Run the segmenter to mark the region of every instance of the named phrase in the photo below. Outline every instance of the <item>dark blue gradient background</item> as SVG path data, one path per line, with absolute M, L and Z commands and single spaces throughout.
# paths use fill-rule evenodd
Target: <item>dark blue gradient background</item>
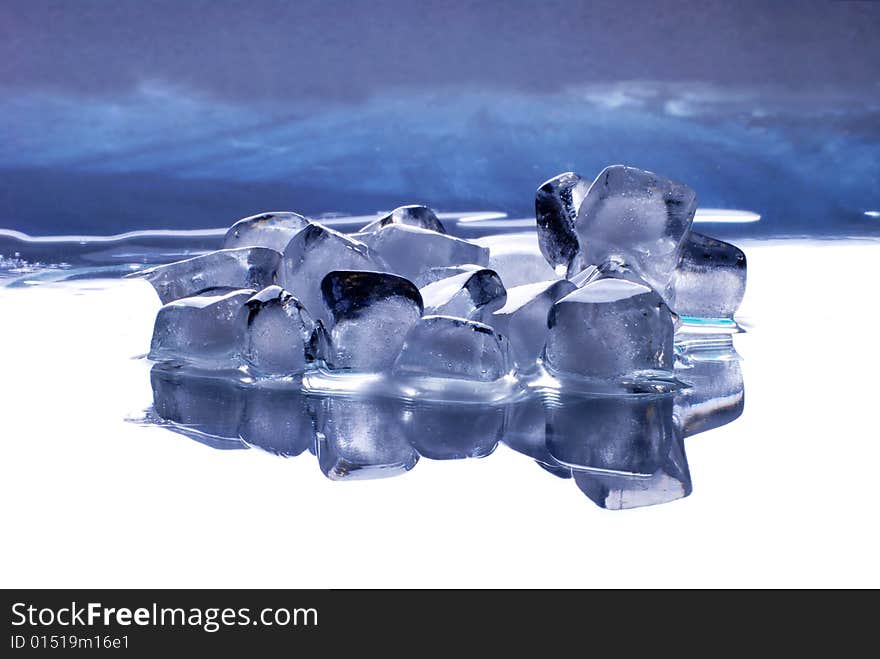
M 130 229 L 217 227 L 260 210 L 291 209 L 307 212 L 367 213 L 408 202 L 424 202 L 443 210 L 497 210 L 530 215 L 534 188 L 546 178 L 569 168 L 592 177 L 606 164 L 622 162 L 657 171 L 693 185 L 703 206 L 748 209 L 763 215 L 759 224 L 725 229 L 741 235 L 880 235 L 880 219 L 865 213 L 880 208 L 880 2 L 735 2 L 650 0 L 639 2 L 403 1 L 92 1 L 0 0 L 0 226 L 32 233 L 114 233 Z

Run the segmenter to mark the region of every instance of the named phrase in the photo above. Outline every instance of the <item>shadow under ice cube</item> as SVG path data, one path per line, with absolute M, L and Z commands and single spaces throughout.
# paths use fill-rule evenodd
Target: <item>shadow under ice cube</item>
M 646 285 L 622 279 L 601 279 L 592 282 L 562 298 L 552 306 L 548 318 L 548 330 L 544 356 L 545 362 L 552 370 L 571 373 L 594 378 L 617 379 L 644 371 L 672 371 L 674 361 L 673 342 L 675 326 L 672 313 L 657 293 Z

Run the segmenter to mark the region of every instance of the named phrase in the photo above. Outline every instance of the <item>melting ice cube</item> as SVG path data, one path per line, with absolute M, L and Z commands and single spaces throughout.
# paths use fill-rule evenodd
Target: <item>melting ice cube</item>
M 158 361 L 188 361 L 207 366 L 227 367 L 233 362 L 243 338 L 245 326 L 242 310 L 245 302 L 255 294 L 255 290 L 243 289 L 220 289 L 177 300 L 164 305 L 158 312 L 154 327 L 149 358 Z
M 536 194 L 535 205 L 540 250 L 548 263 L 554 268 L 562 266 L 574 274 L 588 263 L 580 263 L 581 246 L 576 224 L 578 211 L 590 187 L 589 183 L 573 172 L 566 172 L 547 181 L 539 187 Z
M 398 208 L 386 215 L 368 224 L 361 229 L 359 233 L 371 233 L 391 224 L 400 224 L 418 227 L 443 234 L 448 233 L 432 209 L 422 205 L 407 205 Z
M 371 233 L 357 235 L 365 243 L 388 264 L 390 271 L 414 281 L 424 272 L 432 268 L 469 264 L 488 265 L 489 257 L 488 250 L 466 240 L 414 226 L 392 223 Z
M 475 264 L 462 264 L 462 265 L 438 267 L 429 269 L 423 272 L 414 282 L 416 286 L 420 289 L 434 282 L 468 272 L 473 272 L 483 269 L 483 267 Z
M 562 278 L 548 262 L 539 247 L 537 235 L 534 232 L 486 236 L 472 241 L 490 250 L 489 268 L 497 272 L 507 288 L 542 281 Z
M 422 315 L 422 297 L 413 283 L 399 276 L 385 273 L 344 271 L 332 271 L 324 278 L 321 287 L 325 303 L 331 313 L 330 337 L 327 361 L 333 368 L 378 371 L 389 368 L 397 356 L 407 334 Z
M 303 216 L 293 212 L 268 212 L 240 219 L 225 234 L 223 248 L 250 247 L 264 247 L 273 249 L 279 252 L 283 252 L 287 244 L 294 235 L 309 225 L 309 220 Z
M 395 374 L 414 375 L 481 381 L 494 381 L 508 373 L 506 340 L 501 337 L 489 326 L 478 322 L 444 316 L 424 316 L 407 335 L 402 349 L 392 368 Z
M 487 269 L 478 269 L 436 281 L 424 287 L 421 291 L 425 312 L 430 315 L 443 315 L 482 321 L 491 316 L 492 312 L 504 306 L 506 299 L 506 291 L 500 278 L 494 271 Z
M 195 295 L 205 290 L 223 287 L 259 290 L 274 283 L 281 255 L 275 250 L 262 247 L 247 247 L 245 248 L 219 250 L 189 259 L 147 269 L 129 275 L 146 279 L 156 290 L 163 304 L 178 299 Z
M 241 353 L 244 359 L 259 373 L 269 375 L 286 375 L 301 372 L 308 364 L 317 358 L 317 347 L 316 324 L 302 304 L 287 291 L 276 284 L 259 292 L 246 302 L 246 326 Z
M 675 326 L 672 313 L 656 292 L 646 285 L 622 279 L 598 279 L 562 298 L 552 306 L 548 319 L 548 331 L 545 352 L 545 362 L 552 369 L 592 377 L 613 379 L 646 370 L 673 370 L 673 341 Z
M 728 243 L 691 232 L 684 246 L 680 261 L 672 276 L 672 287 L 674 295 L 674 308 L 678 314 L 701 318 L 732 318 L 742 301 L 745 292 L 747 267 L 745 254 L 737 247 Z

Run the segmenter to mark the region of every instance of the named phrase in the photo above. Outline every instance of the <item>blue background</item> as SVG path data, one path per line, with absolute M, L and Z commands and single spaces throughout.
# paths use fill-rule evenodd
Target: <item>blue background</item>
M 272 0 L 185 2 L 0 0 L 0 226 L 34 233 L 114 233 L 131 229 L 217 227 L 258 211 L 288 209 L 312 213 L 367 213 L 409 202 L 425 202 L 441 210 L 495 210 L 531 215 L 535 186 L 564 170 L 592 177 L 606 164 L 627 163 L 665 174 L 694 186 L 702 206 L 756 210 L 763 221 L 720 233 L 835 236 L 880 234 L 880 194 L 880 2 L 577 2 L 456 1 L 278 2 Z

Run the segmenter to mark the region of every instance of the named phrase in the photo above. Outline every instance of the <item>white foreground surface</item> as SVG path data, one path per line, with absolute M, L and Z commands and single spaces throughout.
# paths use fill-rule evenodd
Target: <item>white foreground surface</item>
M 877 466 L 880 462 L 875 376 L 880 370 L 876 340 L 880 318 L 876 282 L 880 280 L 880 242 L 812 242 L 778 241 L 743 244 L 749 260 L 749 289 L 740 317 L 750 332 L 735 338 L 745 372 L 746 406 L 740 420 L 685 442 L 695 491 L 689 498 L 666 505 L 619 512 L 600 510 L 570 482 L 546 474 L 529 459 L 502 446 L 484 460 L 436 462 L 422 459 L 412 472 L 395 479 L 339 483 L 326 480 L 310 454 L 285 461 L 258 450 L 219 452 L 161 428 L 128 424 L 152 402 L 148 363 L 132 357 L 146 352 L 159 299 L 144 281 L 95 280 L 0 290 L 0 351 L 4 454 L 0 468 L 0 526 L 0 587 L 181 587 L 634 586 L 880 586 Z

